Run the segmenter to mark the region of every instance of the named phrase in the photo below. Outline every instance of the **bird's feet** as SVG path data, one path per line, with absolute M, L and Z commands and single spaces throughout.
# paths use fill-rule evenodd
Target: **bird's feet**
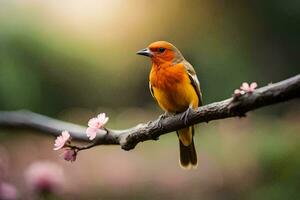
M 190 113 L 194 110 L 190 107 L 185 111 L 183 112 L 180 118 L 182 120 L 183 120 L 185 125 L 187 125 L 188 121 L 188 117 L 189 113 Z
M 160 115 L 158 119 L 158 127 L 159 129 L 163 129 L 162 120 L 169 116 L 169 113 L 165 112 L 165 113 Z

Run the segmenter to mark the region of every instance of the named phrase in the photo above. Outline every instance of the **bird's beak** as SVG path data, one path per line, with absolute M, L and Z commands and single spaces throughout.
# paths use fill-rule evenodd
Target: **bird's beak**
M 143 49 L 137 52 L 138 55 L 149 56 L 147 57 L 152 57 L 153 55 L 149 48 L 144 48 L 146 49 Z

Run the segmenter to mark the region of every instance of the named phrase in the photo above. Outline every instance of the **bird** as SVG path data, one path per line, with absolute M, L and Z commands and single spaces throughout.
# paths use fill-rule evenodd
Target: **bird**
M 181 117 L 185 124 L 186 124 L 188 120 L 187 118 L 189 113 L 202 105 L 202 94 L 200 88 L 200 84 L 196 72 L 191 64 L 185 59 L 180 51 L 172 44 L 166 41 L 156 41 L 147 46 L 148 47 L 138 51 L 137 54 L 140 55 L 150 57 L 152 64 L 149 79 L 149 88 L 152 95 L 157 102 L 160 108 L 166 112 L 160 116 L 160 120 L 168 116 L 180 113 L 183 113 Z M 197 155 L 194 143 L 194 126 L 189 126 L 191 127 L 184 128 L 177 131 L 177 135 L 179 140 L 179 161 L 181 167 L 185 169 L 197 168 Z

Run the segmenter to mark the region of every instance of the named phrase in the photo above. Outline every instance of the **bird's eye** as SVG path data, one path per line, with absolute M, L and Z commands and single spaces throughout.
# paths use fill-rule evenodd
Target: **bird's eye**
M 158 50 L 161 54 L 162 53 L 167 49 L 160 47 L 162 48 L 158 48 Z

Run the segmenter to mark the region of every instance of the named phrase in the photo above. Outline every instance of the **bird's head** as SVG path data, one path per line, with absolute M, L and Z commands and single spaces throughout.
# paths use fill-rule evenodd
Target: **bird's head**
M 137 52 L 138 55 L 141 55 L 150 57 L 154 63 L 159 64 L 169 62 L 174 63 L 178 63 L 182 61 L 184 59 L 182 55 L 178 49 L 175 46 L 168 42 L 164 41 L 158 41 L 150 44 L 148 47 Z

